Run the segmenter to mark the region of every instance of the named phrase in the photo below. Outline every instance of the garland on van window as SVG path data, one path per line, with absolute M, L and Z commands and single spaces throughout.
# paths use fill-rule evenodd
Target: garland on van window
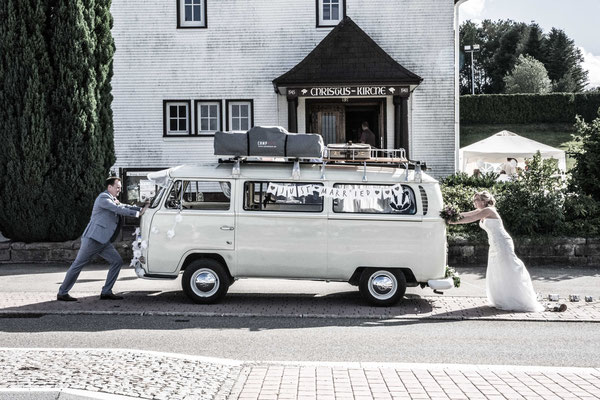
M 314 195 L 321 197 L 328 197 L 341 200 L 348 199 L 371 199 L 375 200 L 380 199 L 394 200 L 407 192 L 400 183 L 392 186 L 373 186 L 369 185 L 368 188 L 351 189 L 328 187 L 320 185 L 299 185 L 293 184 L 285 185 L 274 183 L 268 183 L 267 193 L 277 196 L 290 197 L 300 197 Z

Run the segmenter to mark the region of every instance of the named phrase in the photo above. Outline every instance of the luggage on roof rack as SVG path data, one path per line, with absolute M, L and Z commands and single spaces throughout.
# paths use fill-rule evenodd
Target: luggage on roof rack
M 351 142 L 345 144 L 331 144 L 327 145 L 327 154 L 329 159 L 336 160 L 342 159 L 345 160 L 367 160 L 371 158 L 371 146 L 368 144 L 355 144 Z
M 214 154 L 221 156 L 231 156 L 238 157 L 242 156 L 271 157 L 308 158 L 322 158 L 324 153 L 324 147 L 321 135 L 315 134 L 302 134 L 290 133 L 281 127 L 264 127 L 259 126 L 251 128 L 248 132 L 216 132 L 214 140 Z

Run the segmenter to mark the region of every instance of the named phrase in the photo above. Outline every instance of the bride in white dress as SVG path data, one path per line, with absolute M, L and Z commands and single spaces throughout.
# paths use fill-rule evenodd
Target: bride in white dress
M 475 193 L 473 200 L 476 210 L 460 213 L 461 219 L 453 224 L 464 224 L 479 221 L 479 226 L 488 233 L 489 251 L 486 275 L 486 291 L 488 300 L 491 306 L 503 310 L 529 312 L 541 312 L 546 308 L 538 302 L 536 294 L 533 288 L 530 276 L 524 264 L 515 254 L 513 240 L 504 228 L 502 221 L 495 207 L 495 199 L 488 191 Z

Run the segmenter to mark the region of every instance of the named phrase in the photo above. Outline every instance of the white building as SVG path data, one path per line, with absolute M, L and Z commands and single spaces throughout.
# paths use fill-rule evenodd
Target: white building
M 114 19 L 113 34 L 116 46 L 113 81 L 116 166 L 126 176 L 125 186 L 134 186 L 136 173 L 182 164 L 214 160 L 213 137 L 215 131 L 245 129 L 255 125 L 281 125 L 290 131 L 322 133 L 326 142 L 357 141 L 361 122 L 368 121 L 382 148 L 405 147 L 411 159 L 426 161 L 431 174 L 438 177 L 456 171 L 458 132 L 458 97 L 456 87 L 456 0 L 114 0 L 111 8 Z

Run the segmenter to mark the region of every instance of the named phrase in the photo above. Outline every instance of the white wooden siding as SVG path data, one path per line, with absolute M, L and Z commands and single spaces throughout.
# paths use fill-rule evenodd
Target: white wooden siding
M 116 167 L 166 167 L 184 163 L 214 160 L 211 137 L 163 138 L 163 100 L 190 100 L 192 104 L 191 128 L 196 129 L 194 117 L 194 99 L 223 99 L 221 127 L 225 127 L 225 99 L 252 99 L 254 103 L 254 125 L 287 125 L 287 104 L 284 95 L 275 95 L 272 80 L 292 68 L 306 56 L 333 28 L 316 28 L 315 0 L 285 0 L 275 6 L 273 0 L 207 0 L 208 29 L 177 29 L 176 0 L 113 0 L 112 9 L 114 20 L 113 34 L 116 45 L 113 82 Z M 453 0 L 346 0 L 346 13 L 390 55 L 401 64 L 424 79 L 412 95 L 410 108 L 411 158 L 426 160 L 436 177 L 454 172 L 455 160 L 454 55 Z M 393 132 L 388 104 L 388 139 Z

